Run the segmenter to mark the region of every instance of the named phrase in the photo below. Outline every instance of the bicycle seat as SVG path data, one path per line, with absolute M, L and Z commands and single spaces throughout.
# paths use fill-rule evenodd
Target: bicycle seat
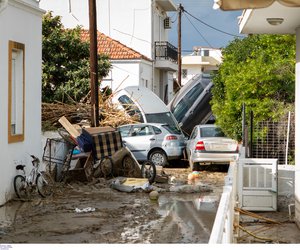
M 18 170 L 24 170 L 25 165 L 17 165 L 16 168 Z

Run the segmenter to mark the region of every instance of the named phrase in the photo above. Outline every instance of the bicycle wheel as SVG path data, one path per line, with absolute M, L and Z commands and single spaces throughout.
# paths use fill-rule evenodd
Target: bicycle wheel
M 156 168 L 155 164 L 151 161 L 146 161 L 142 163 L 141 169 L 142 177 L 148 179 L 150 184 L 152 184 L 154 181 L 156 177 Z
M 103 157 L 105 158 L 101 159 L 100 163 L 99 166 L 100 164 L 101 173 L 103 174 L 104 178 L 106 178 L 112 175 L 113 173 L 113 163 L 111 158 L 109 157 Z
M 40 172 L 42 173 L 38 174 L 36 181 L 36 185 L 37 185 L 38 192 L 41 196 L 45 198 L 45 197 L 50 196 L 53 192 L 54 186 L 54 182 L 50 174 L 49 174 L 45 172 Z
M 14 177 L 14 189 L 16 194 L 18 198 L 23 199 L 28 199 L 28 193 L 26 189 L 26 186 L 25 177 L 21 175 L 18 175 Z
M 93 177 L 95 178 L 99 178 L 101 175 L 101 171 L 100 162 L 96 164 L 95 164 L 93 168 Z
M 122 163 L 123 171 L 123 176 L 128 177 L 134 177 L 135 169 L 135 163 L 132 157 L 128 155 L 126 155 L 123 159 Z

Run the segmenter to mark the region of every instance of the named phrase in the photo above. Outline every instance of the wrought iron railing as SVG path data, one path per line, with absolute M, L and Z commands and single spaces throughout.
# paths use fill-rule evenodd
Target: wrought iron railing
M 177 48 L 168 42 L 164 41 L 165 42 L 155 42 L 155 60 L 169 60 L 173 62 L 177 63 L 178 59 L 178 52 Z

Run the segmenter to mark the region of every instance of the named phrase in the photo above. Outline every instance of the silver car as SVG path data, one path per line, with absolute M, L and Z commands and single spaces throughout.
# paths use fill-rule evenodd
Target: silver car
M 164 166 L 167 165 L 169 160 L 177 159 L 181 159 L 183 155 L 183 151 L 185 148 L 185 140 L 184 136 L 181 131 L 170 127 L 168 124 L 148 123 L 143 123 L 139 124 L 130 124 L 117 127 L 121 134 L 123 143 L 129 148 L 137 160 L 141 162 L 148 160 L 152 161 L 156 165 Z
M 211 124 L 207 125 L 199 125 L 195 126 L 187 142 L 186 150 L 190 166 L 193 170 L 198 170 L 199 164 L 228 164 L 232 161 L 237 160 L 239 154 L 237 141 L 236 141 L 225 136 L 221 129 L 215 125 Z

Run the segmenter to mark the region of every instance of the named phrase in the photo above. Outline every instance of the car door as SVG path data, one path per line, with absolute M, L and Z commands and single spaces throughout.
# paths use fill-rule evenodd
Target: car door
M 156 137 L 152 128 L 152 127 L 146 124 L 135 124 L 137 125 L 132 125 L 130 133 L 131 134 L 127 137 L 123 138 L 123 141 L 127 147 L 131 150 L 135 157 L 138 161 L 143 161 L 147 160 L 147 157 L 148 153 L 152 147 L 153 143 L 156 139 L 155 140 Z

